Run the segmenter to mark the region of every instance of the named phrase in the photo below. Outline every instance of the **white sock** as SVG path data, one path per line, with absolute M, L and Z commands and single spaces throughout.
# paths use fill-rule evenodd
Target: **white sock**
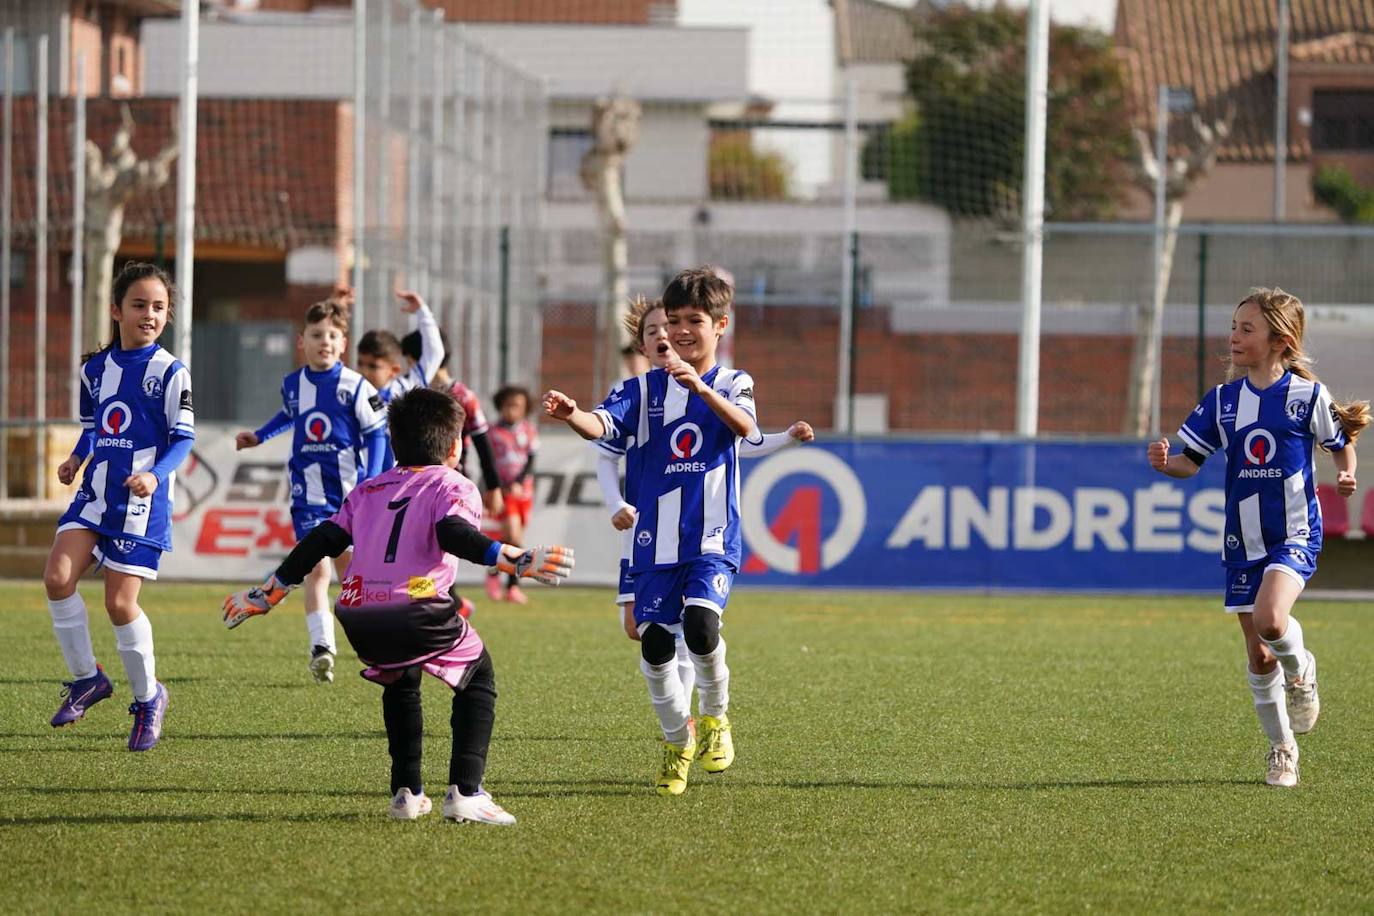
M 329 609 L 311 611 L 307 610 L 305 616 L 305 620 L 309 634 L 311 646 L 321 645 L 336 653 L 334 616 Z
M 55 600 L 49 599 L 48 604 L 53 625 L 53 630 L 70 674 L 77 680 L 93 676 L 97 669 L 90 635 L 87 609 L 79 592 L 74 592 L 70 597 Z
M 118 653 L 121 659 L 135 699 L 145 703 L 155 695 L 157 687 L 152 628 L 147 616 L 140 610 L 137 617 L 131 623 L 113 626 Z
M 1277 658 L 1287 681 L 1291 682 L 1300 678 L 1307 663 L 1307 652 L 1304 644 L 1302 627 L 1295 617 L 1290 617 L 1285 631 L 1282 636 L 1275 640 L 1261 639 L 1267 645 Z
M 689 739 L 688 719 L 690 707 L 683 694 L 675 660 L 661 665 L 651 665 L 641 657 L 640 666 L 648 687 L 649 695 L 666 741 L 679 747 L 685 747 Z
M 1277 666 L 1268 674 L 1258 674 L 1248 671 L 1248 680 L 1261 726 L 1272 745 L 1283 745 L 1292 746 L 1296 744 L 1290 725 L 1283 686 L 1283 670 Z
M 716 717 L 724 716 L 728 710 L 729 700 L 729 670 L 725 662 L 726 644 L 723 638 L 711 653 L 704 655 L 689 654 L 695 668 L 699 707 L 701 714 Z
M 692 694 L 695 686 L 695 667 L 686 646 L 685 640 L 680 637 L 676 641 L 676 656 L 675 663 L 677 667 L 679 679 L 682 685 L 682 693 L 690 714 Z

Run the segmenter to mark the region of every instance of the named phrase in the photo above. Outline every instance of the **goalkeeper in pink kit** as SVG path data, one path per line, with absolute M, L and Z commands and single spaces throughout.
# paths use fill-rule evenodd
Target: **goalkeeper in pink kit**
M 555 586 L 573 569 L 572 550 L 560 547 L 526 549 L 494 541 L 480 533 L 481 501 L 476 485 L 456 471 L 465 412 L 448 394 L 419 387 L 391 401 L 388 420 L 398 465 L 352 490 L 337 514 L 308 533 L 262 585 L 230 596 L 224 601 L 224 620 L 229 628 L 270 610 L 325 556 L 338 556 L 351 545 L 355 551 L 336 604 L 336 617 L 365 668 L 361 676 L 383 686 L 382 708 L 391 759 L 391 816 L 411 820 L 432 810 L 420 778 L 422 733 L 420 682 L 426 672 L 453 689 L 452 714 L 453 741 L 443 814 L 447 819 L 507 825 L 516 821 L 483 790 L 482 781 L 494 719 L 496 695 L 492 660 L 473 624 L 461 617 L 449 594 L 459 558 Z

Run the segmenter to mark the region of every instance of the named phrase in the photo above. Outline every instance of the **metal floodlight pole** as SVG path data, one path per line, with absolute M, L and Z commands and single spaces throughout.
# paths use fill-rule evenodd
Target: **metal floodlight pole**
M 12 250 L 12 205 L 13 163 L 12 159 L 14 74 L 14 28 L 7 27 L 4 34 L 3 55 L 3 132 L 0 171 L 0 420 L 9 420 L 10 377 Z M 8 452 L 9 428 L 0 424 L 0 500 L 8 498 Z
M 75 65 L 76 84 L 74 94 L 75 119 L 73 134 L 72 160 L 73 182 L 72 217 L 72 252 L 70 272 L 71 292 L 71 315 L 69 377 L 71 385 L 69 395 L 69 411 L 72 418 L 79 419 L 80 384 L 79 379 L 83 321 L 85 205 L 86 178 L 85 163 L 85 147 L 87 128 L 86 93 L 86 56 L 84 51 L 77 54 Z
M 1278 36 L 1276 54 L 1276 86 L 1274 195 L 1273 218 L 1275 222 L 1282 222 L 1285 218 L 1286 189 L 1285 184 L 1285 171 L 1288 148 L 1288 68 L 1290 19 L 1289 0 L 1277 0 L 1277 26 Z
M 444 292 L 443 235 L 445 158 L 450 154 L 445 131 L 444 109 L 447 92 L 447 59 L 448 39 L 444 24 L 444 11 L 437 8 L 432 11 L 434 43 L 432 103 L 431 107 L 433 148 L 431 157 L 432 181 L 431 193 L 429 255 L 430 305 L 435 314 L 436 321 L 443 322 L 442 296 Z
M 193 324 L 197 130 L 199 36 L 199 3 L 186 0 L 182 6 L 182 79 L 179 107 L 180 116 L 177 196 L 176 281 L 181 297 L 177 319 L 177 356 L 189 369 L 192 361 L 192 328 Z
M 393 260 L 390 209 L 390 166 L 389 157 L 392 58 L 391 54 L 392 0 L 381 0 L 380 31 L 380 66 L 378 91 L 377 148 L 378 163 L 376 209 L 377 240 L 374 244 L 378 260 L 372 269 L 374 296 L 379 302 L 389 294 L 387 272 Z M 359 289 L 355 298 L 356 322 L 360 334 L 365 327 L 363 315 L 367 297 L 366 291 Z
M 1170 101 L 1168 86 L 1160 84 L 1157 90 L 1156 142 L 1155 157 L 1157 168 L 1155 191 L 1154 231 L 1153 235 L 1154 299 L 1151 311 L 1150 343 L 1147 353 L 1146 369 L 1151 372 L 1150 419 L 1149 433 L 1152 439 L 1159 437 L 1161 408 L 1163 356 L 1162 352 L 1163 308 L 1167 290 L 1163 288 L 1163 266 L 1166 211 L 1167 177 L 1169 166 L 1167 136 Z
M 46 472 L 47 362 L 48 228 L 48 194 L 49 190 L 48 147 L 49 40 L 46 34 L 37 37 L 36 96 L 36 218 L 35 233 L 36 245 L 35 268 L 35 367 L 34 374 L 36 427 L 35 431 L 36 455 L 34 496 L 41 499 L 45 494 Z
M 367 255 L 365 239 L 366 207 L 366 74 L 367 13 L 366 0 L 353 0 L 354 8 L 353 63 L 354 67 L 353 105 L 353 161 L 352 188 L 353 250 L 352 254 L 351 283 L 355 292 L 354 309 L 352 313 L 352 335 L 355 340 L 363 331 L 364 292 L 362 288 L 364 265 Z
M 856 270 L 852 241 L 857 230 L 857 146 L 857 80 L 853 73 L 845 72 L 843 168 L 842 239 L 840 247 L 842 262 L 840 297 L 835 408 L 835 428 L 851 435 L 854 431 L 852 378 L 853 304 L 853 280 Z
M 1028 15 L 1024 177 L 1022 203 L 1022 317 L 1019 342 L 1017 415 L 1016 429 L 1018 436 L 1034 437 L 1038 430 L 1044 223 L 1044 197 L 1049 20 L 1049 0 L 1031 0 Z
M 417 5 L 410 10 L 407 25 L 407 51 L 409 58 L 407 81 L 407 136 L 405 238 L 405 287 L 429 295 L 420 265 L 419 232 L 419 211 L 420 207 L 419 178 L 421 163 L 419 135 L 421 128 L 420 105 L 420 72 L 423 61 L 420 52 L 421 9 Z

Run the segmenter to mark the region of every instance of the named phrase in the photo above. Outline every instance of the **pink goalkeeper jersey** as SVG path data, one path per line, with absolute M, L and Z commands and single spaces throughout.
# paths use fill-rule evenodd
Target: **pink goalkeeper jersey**
M 397 466 L 353 489 L 332 521 L 351 535 L 355 550 L 337 602 L 340 608 L 362 608 L 381 605 L 396 605 L 445 599 L 454 579 L 459 558 L 446 553 L 439 547 L 435 527 L 445 516 L 455 516 L 480 530 L 481 502 L 476 485 L 454 469 L 435 465 L 420 467 Z

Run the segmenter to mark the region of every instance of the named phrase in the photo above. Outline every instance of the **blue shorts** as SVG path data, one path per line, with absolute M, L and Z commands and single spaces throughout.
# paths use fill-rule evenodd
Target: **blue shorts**
M 623 557 L 620 561 L 618 589 L 616 604 L 621 605 L 635 601 L 634 585 L 635 577 L 629 570 L 629 561 Z
M 1304 586 L 1316 569 L 1316 553 L 1308 547 L 1290 545 L 1273 550 L 1264 560 L 1247 567 L 1227 567 L 1226 572 L 1226 588 L 1224 600 L 1224 610 L 1230 613 L 1253 613 L 1256 600 L 1265 574 L 1272 570 L 1291 577 Z
M 636 623 L 641 626 L 656 622 L 671 629 L 681 625 L 686 605 L 699 605 L 723 615 L 736 571 L 735 567 L 723 558 L 709 557 L 695 559 L 670 568 L 640 572 L 633 576 L 635 605 L 634 614 Z
M 333 517 L 337 512 L 326 507 L 302 507 L 292 506 L 291 513 L 294 531 L 297 541 L 303 539 L 306 534 L 324 521 Z
M 106 568 L 148 580 L 156 580 L 162 549 L 127 538 L 116 538 L 97 532 L 78 522 L 69 522 L 59 526 L 58 531 L 80 528 L 93 531 L 98 537 L 92 550 L 97 569 Z

